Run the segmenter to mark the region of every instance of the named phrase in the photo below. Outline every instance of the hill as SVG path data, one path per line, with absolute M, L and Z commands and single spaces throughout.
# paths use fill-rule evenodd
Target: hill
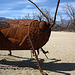
M 9 18 L 1 17 L 0 16 L 0 21 L 11 20 Z

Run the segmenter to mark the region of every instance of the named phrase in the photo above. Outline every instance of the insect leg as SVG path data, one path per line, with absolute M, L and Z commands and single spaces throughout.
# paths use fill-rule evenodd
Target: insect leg
M 37 49 L 37 52 L 39 56 L 39 49 Z
M 9 52 L 8 56 L 9 54 L 11 57 L 12 53 L 10 49 Z
M 49 59 L 46 54 L 50 52 L 43 50 L 42 46 L 41 48 L 42 52 L 44 53 L 47 59 Z
M 44 72 L 43 71 L 43 70 L 40 65 L 37 55 L 32 42 L 30 36 L 29 37 L 29 38 L 33 51 L 37 64 L 37 66 L 38 66 L 40 71 L 42 75 L 48 75 Z

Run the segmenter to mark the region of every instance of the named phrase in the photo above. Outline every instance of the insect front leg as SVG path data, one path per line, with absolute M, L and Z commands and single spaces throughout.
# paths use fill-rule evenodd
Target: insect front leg
M 49 59 L 46 54 L 50 52 L 46 51 L 41 47 L 41 51 L 45 54 L 46 58 Z
M 37 55 L 32 42 L 30 36 L 28 36 L 30 44 L 31 44 L 31 48 L 33 51 L 33 53 L 35 57 L 37 63 L 37 67 L 38 66 L 40 71 L 42 75 L 49 75 L 44 72 L 43 71 L 43 70 L 40 65 Z

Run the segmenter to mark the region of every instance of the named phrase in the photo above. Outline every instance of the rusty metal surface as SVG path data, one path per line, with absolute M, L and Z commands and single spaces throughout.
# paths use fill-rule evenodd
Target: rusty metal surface
M 35 20 L 32 19 L 19 19 L 15 20 L 7 20 L 5 21 L 11 25 L 30 25 L 31 22 Z
M 32 23 L 30 19 L 30 21 L 30 24 L 29 25 L 25 24 L 26 25 L 19 25 L 17 28 L 17 24 L 14 24 L 14 25 L 10 27 L 8 31 L 5 35 L 8 39 L 9 40 L 13 43 L 13 40 L 12 39 L 10 40 L 9 38 L 13 38 L 16 42 L 14 43 L 18 42 L 16 40 L 20 41 L 19 42 L 17 46 L 15 43 L 15 46 L 10 48 L 13 50 L 17 49 L 18 51 L 18 49 L 20 50 L 24 49 L 22 50 L 29 50 L 32 48 L 30 47 L 28 42 L 30 41 L 28 39 L 30 38 L 27 37 L 26 36 L 29 35 L 32 41 L 34 48 L 37 49 L 41 48 L 44 44 L 45 46 L 45 44 L 48 40 L 50 35 L 50 31 L 52 31 L 46 26 L 46 21 L 44 26 L 42 26 L 42 22 L 44 23 L 44 21 L 40 22 L 41 21 L 33 20 L 32 19 Z M 26 37 L 25 41 L 24 41 L 22 45 L 20 47 L 19 45 L 22 41 L 24 37 Z M 13 21 L 15 20 L 11 20 L 11 22 Z M 22 20 L 20 21 L 22 22 L 24 21 Z M 21 20 L 17 20 L 19 21 Z M 6 31 L 5 29 L 4 31 Z
M 42 21 L 40 22 L 40 21 L 35 21 L 31 23 L 31 25 L 30 25 L 30 38 L 31 38 L 33 45 L 35 49 L 38 49 L 42 47 L 43 45 L 45 45 L 49 38 L 51 30 L 47 26 L 46 22 L 45 21 Z M 45 23 L 45 24 L 42 24 L 42 23 Z M 42 29 L 41 26 L 42 26 Z M 42 25 L 43 25 L 43 26 Z
M 0 50 L 5 50 L 9 48 L 10 48 L 10 46 L 11 42 L 6 38 L 5 37 L 0 31 Z

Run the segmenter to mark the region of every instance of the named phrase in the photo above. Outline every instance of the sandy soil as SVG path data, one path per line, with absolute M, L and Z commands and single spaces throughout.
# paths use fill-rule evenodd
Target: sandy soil
M 46 50 L 50 52 L 47 55 L 49 59 L 46 59 L 45 55 L 40 51 L 39 60 L 41 65 L 44 70 L 44 71 L 48 73 L 48 75 L 75 75 L 75 33 L 71 32 L 52 32 L 51 36 L 47 44 L 43 47 L 45 51 Z M 12 51 L 13 55 L 12 56 L 8 56 L 9 51 L 0 51 L 0 75 L 41 75 L 39 71 L 37 65 L 36 67 L 35 60 L 33 59 L 31 59 L 31 52 L 26 50 L 22 50 L 24 51 Z

